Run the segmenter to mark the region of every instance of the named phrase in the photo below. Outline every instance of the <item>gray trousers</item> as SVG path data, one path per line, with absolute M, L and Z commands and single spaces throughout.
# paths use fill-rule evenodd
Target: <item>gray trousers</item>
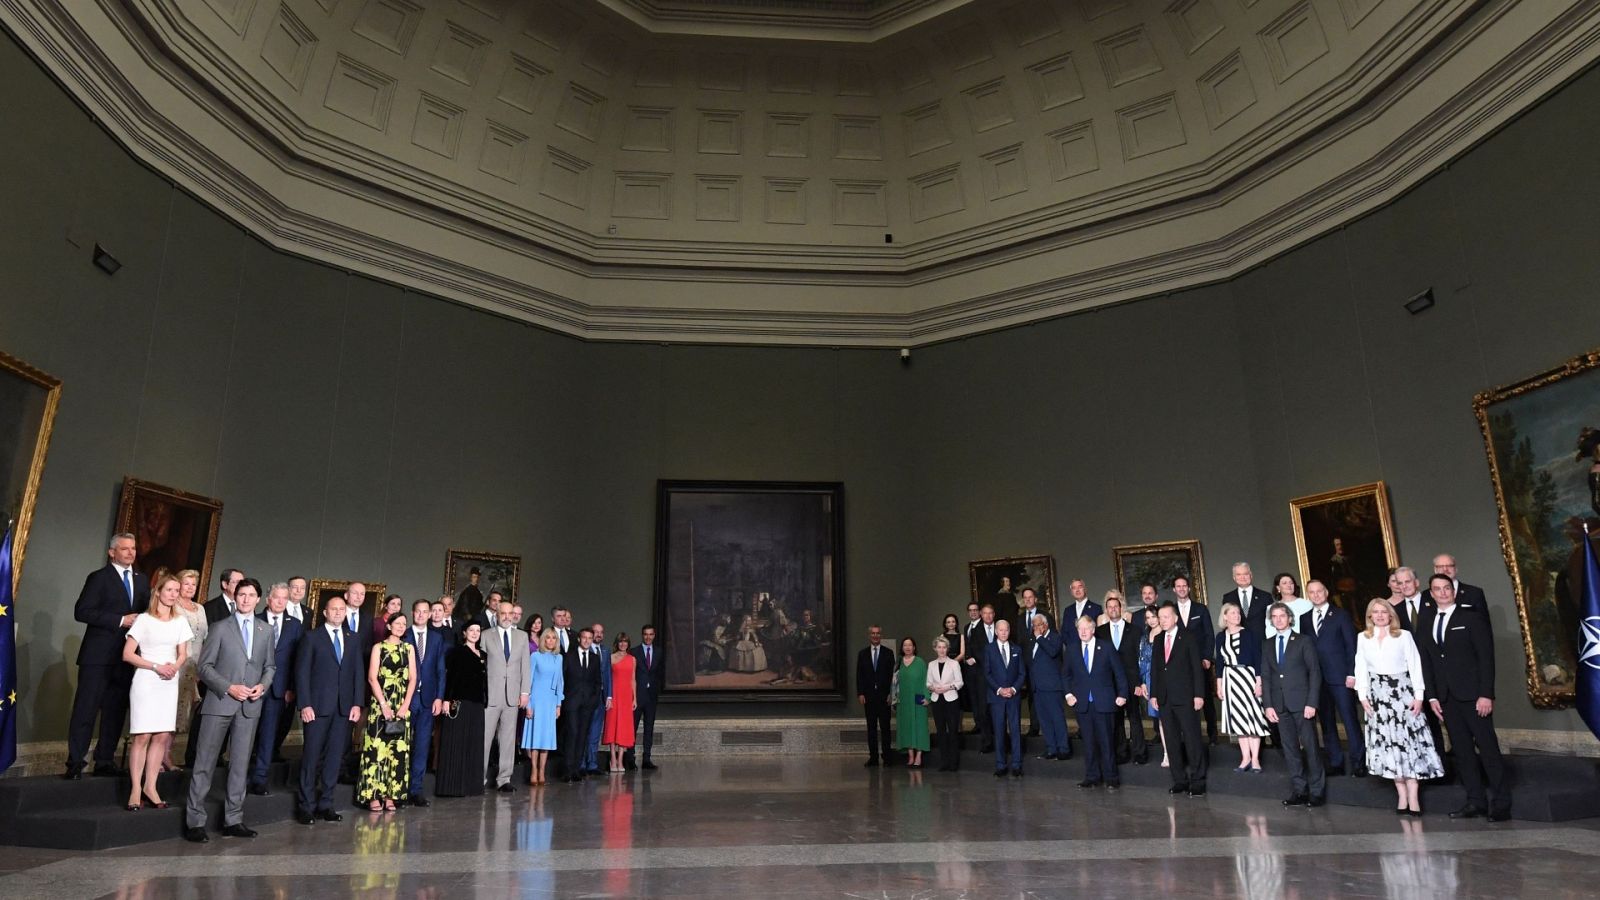
M 1290 712 L 1279 710 L 1277 728 L 1291 780 L 1291 786 L 1294 794 L 1306 794 L 1315 798 L 1325 797 L 1326 786 L 1324 766 L 1318 749 L 1317 719 L 1305 719 L 1302 709 Z
M 516 728 L 519 717 L 519 707 L 490 705 L 484 710 L 484 760 L 489 759 L 489 751 L 495 740 L 499 741 L 498 767 L 495 782 L 496 786 L 510 782 L 518 750 Z
M 187 801 L 187 823 L 189 827 L 204 828 L 208 822 L 205 804 L 223 741 L 227 737 L 230 762 L 224 811 L 224 826 L 241 824 L 252 750 L 259 720 L 245 717 L 241 711 L 231 716 L 201 714 L 195 764 L 191 772 Z

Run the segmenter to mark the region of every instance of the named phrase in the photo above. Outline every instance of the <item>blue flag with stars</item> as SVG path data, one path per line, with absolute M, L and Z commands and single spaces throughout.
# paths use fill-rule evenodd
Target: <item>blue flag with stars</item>
M 0 773 L 4 773 L 15 762 L 17 750 L 16 723 L 17 712 L 16 621 L 13 592 L 12 534 L 9 527 L 0 546 Z
M 1576 685 L 1577 708 L 1582 718 L 1596 736 L 1600 739 L 1600 565 L 1597 561 L 1595 551 L 1586 529 L 1584 542 L 1585 554 L 1585 576 L 1582 596 L 1578 662 Z

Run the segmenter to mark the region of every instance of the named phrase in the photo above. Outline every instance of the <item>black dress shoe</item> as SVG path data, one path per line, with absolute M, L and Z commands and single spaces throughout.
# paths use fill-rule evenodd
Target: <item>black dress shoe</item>
M 1410 809 L 1404 811 L 1407 816 L 1414 818 L 1420 818 L 1424 815 L 1421 810 L 1408 810 Z
M 629 772 L 634 771 L 638 768 L 637 764 L 630 762 L 624 762 L 623 767 L 624 771 L 628 771 Z
M 1093 788 L 1098 787 L 1100 783 L 1096 780 L 1086 779 L 1078 783 L 1078 787 L 1083 788 Z
M 254 796 L 265 796 L 269 794 L 269 791 L 267 787 L 262 785 L 252 785 L 247 788 L 247 793 Z
M 224 826 L 221 833 L 225 836 L 239 838 L 253 838 L 257 836 L 258 832 L 246 826 L 242 823 Z
M 1186 784 L 1174 784 L 1169 790 L 1169 794 L 1175 795 L 1188 793 L 1190 787 Z
M 297 811 L 295 815 L 295 821 L 300 824 L 309 826 L 315 824 L 316 818 L 312 813 L 301 811 Z
M 1501 822 L 1508 821 L 1511 817 L 1509 810 L 1495 810 L 1488 813 L 1486 817 L 1487 821 L 1492 822 Z
M 92 771 L 92 775 L 96 777 L 120 777 L 123 773 L 116 766 L 109 764 L 96 764 Z
M 998 778 L 1002 778 L 1006 776 L 1007 772 L 1005 769 L 995 769 L 994 776 Z
M 1010 770 L 1010 774 L 1012 778 L 1020 778 L 1023 776 L 1023 772 L 1021 768 L 1014 768 Z
M 209 842 L 209 837 L 206 831 L 203 827 L 190 827 L 185 829 L 183 836 L 185 840 L 195 843 L 205 843 Z
M 1325 797 L 1319 796 L 1311 797 L 1306 803 L 1307 807 L 1314 808 L 1321 807 L 1326 805 L 1326 801 Z
M 1119 782 L 1115 781 L 1111 781 L 1106 784 L 1107 789 L 1111 791 L 1115 791 L 1119 790 L 1121 786 Z
M 1207 791 L 1203 785 L 1199 787 L 1192 787 L 1187 794 L 1191 797 L 1200 797 L 1205 795 Z
M 424 796 L 420 795 L 412 795 L 408 801 L 411 806 L 422 808 L 426 808 L 431 805 L 430 801 Z
M 1450 819 L 1466 819 L 1477 818 L 1483 815 L 1484 811 L 1480 808 L 1470 803 L 1448 814 Z
M 68 767 L 61 777 L 64 780 L 74 781 L 81 780 L 83 776 L 81 767 Z
M 1353 771 L 1353 776 L 1357 778 L 1363 778 L 1368 777 L 1368 769 L 1364 766 L 1357 766 Z
M 644 770 L 651 771 L 657 770 L 658 766 L 647 759 L 640 767 Z
M 1334 766 L 1330 767 L 1325 771 L 1325 775 L 1329 777 L 1343 776 L 1347 773 L 1345 767 L 1341 765 L 1342 766 Z
M 508 782 L 503 784 L 498 787 L 498 791 L 501 793 L 511 793 L 515 790 L 511 783 Z
M 339 812 L 331 809 L 320 810 L 315 816 L 322 821 L 333 823 L 341 822 L 343 818 Z
M 1289 807 L 1308 804 L 1309 799 L 1308 795 L 1296 793 L 1282 801 L 1283 806 Z
M 1053 760 L 1057 759 L 1057 755 L 1054 753 L 1047 753 L 1040 755 L 1036 756 L 1036 759 L 1045 760 Z
M 864 763 L 864 767 L 871 768 L 879 766 L 879 761 L 876 759 L 870 759 Z

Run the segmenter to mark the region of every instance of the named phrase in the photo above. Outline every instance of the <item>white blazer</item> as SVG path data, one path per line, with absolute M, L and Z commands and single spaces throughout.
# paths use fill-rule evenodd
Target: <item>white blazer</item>
M 949 701 L 955 701 L 958 697 L 958 692 L 964 685 L 959 663 L 952 659 L 947 658 L 943 660 L 934 659 L 928 663 L 926 686 L 929 693 Z M 936 685 L 953 684 L 955 688 L 942 692 L 936 691 Z

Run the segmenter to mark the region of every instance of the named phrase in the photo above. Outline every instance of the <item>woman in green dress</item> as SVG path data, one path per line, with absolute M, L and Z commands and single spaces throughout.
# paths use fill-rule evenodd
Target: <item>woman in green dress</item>
M 416 664 L 412 646 L 402 640 L 409 624 L 404 612 L 395 612 L 386 619 L 384 640 L 373 648 L 369 664 L 369 684 L 372 698 L 369 705 L 367 730 L 364 737 L 355 802 L 365 803 L 372 812 L 396 810 L 396 801 L 408 796 L 412 730 L 410 721 L 411 705 L 417 678 Z
M 902 658 L 895 674 L 890 696 L 896 707 L 896 732 L 897 748 L 908 752 L 907 768 L 922 768 L 922 752 L 930 749 L 926 683 L 927 663 L 917 655 L 917 645 L 913 638 L 907 637 L 901 641 Z

